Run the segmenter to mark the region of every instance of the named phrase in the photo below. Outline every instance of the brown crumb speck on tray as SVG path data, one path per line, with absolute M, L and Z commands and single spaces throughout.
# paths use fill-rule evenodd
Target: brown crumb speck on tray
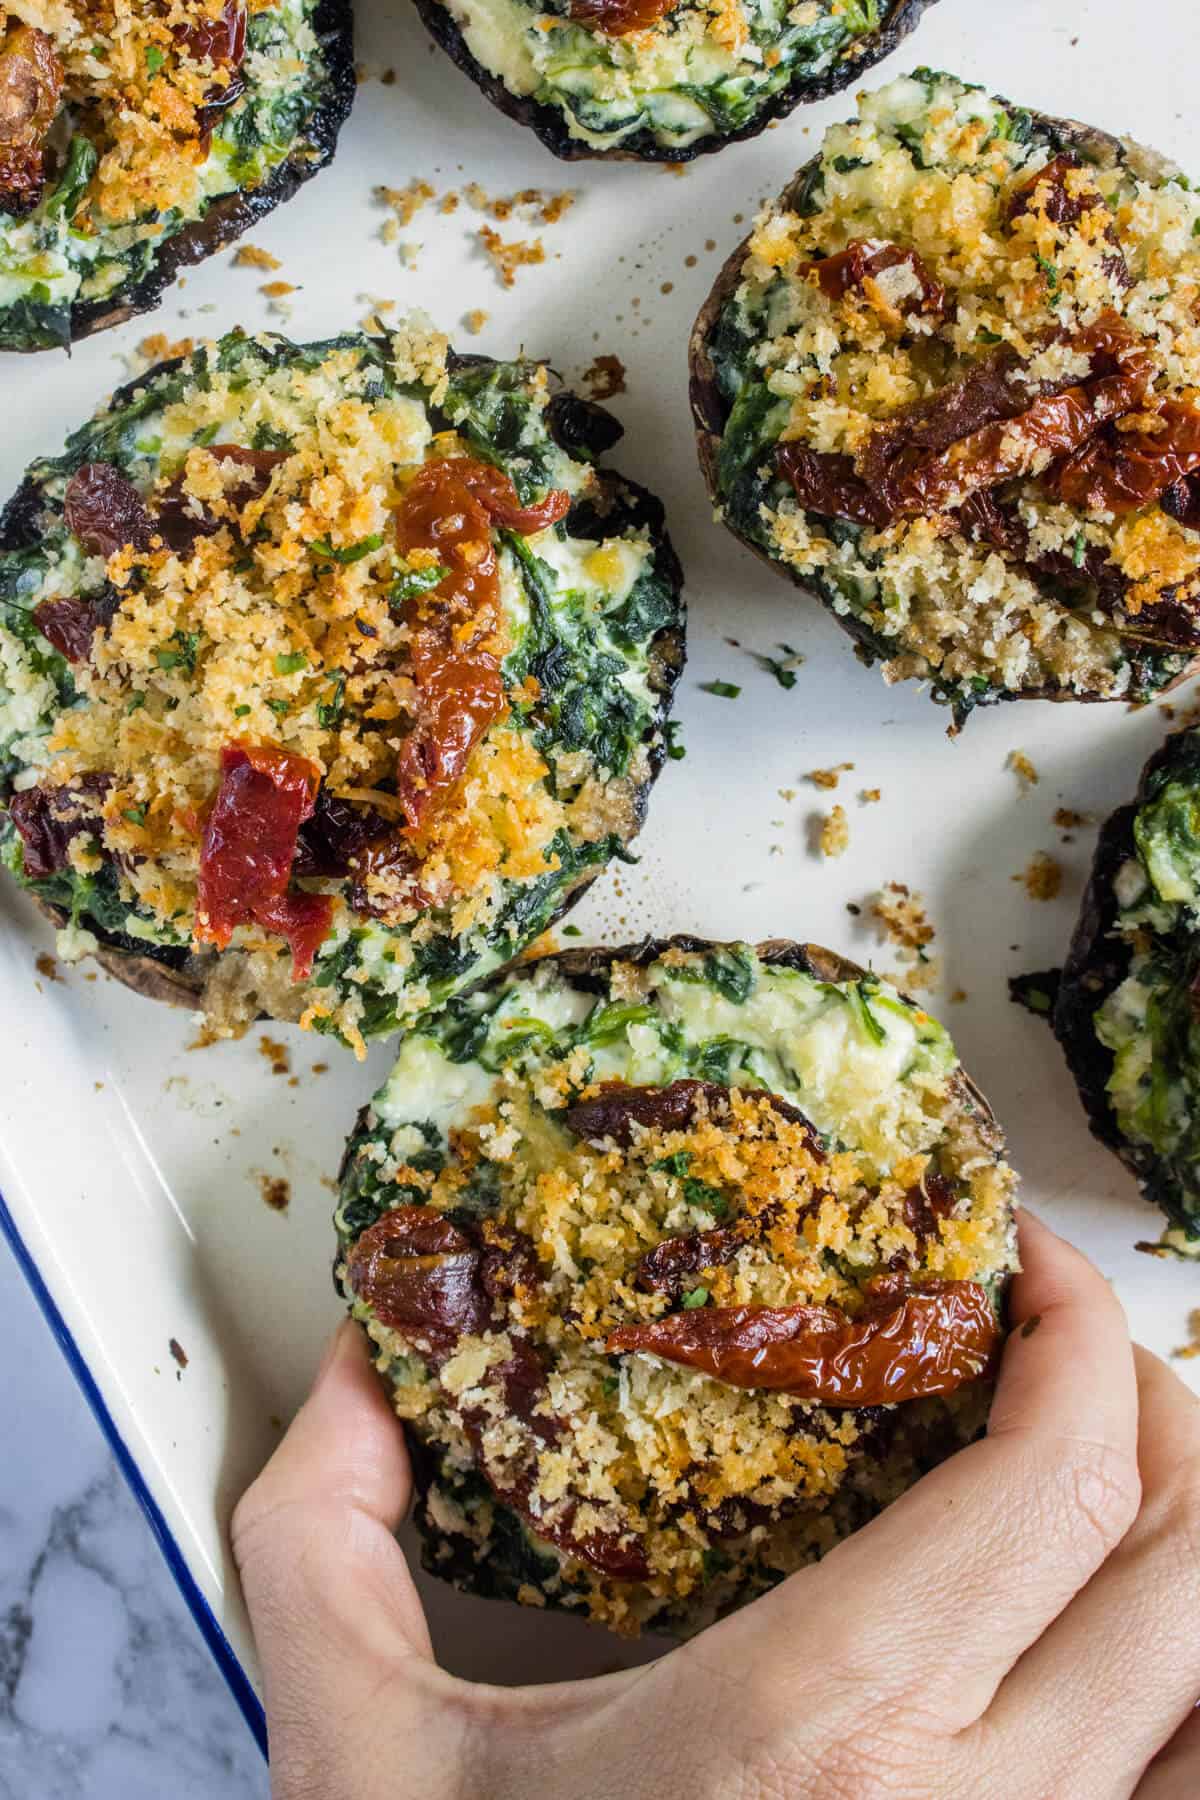
M 387 86 L 391 86 L 395 85 L 397 78 L 395 69 L 391 67 L 387 67 L 382 72 L 379 78 L 382 85 Z
M 881 799 L 881 789 L 877 788 L 860 790 L 858 795 L 859 803 L 865 805 L 878 803 Z
M 903 965 L 900 978 L 906 988 L 915 991 L 935 986 L 941 977 L 940 962 L 928 953 L 935 936 L 935 930 L 926 913 L 923 896 L 902 882 L 887 882 L 872 899 L 867 909 L 868 915 L 876 925 L 880 941 L 889 941 L 896 949 L 898 961 Z
M 521 267 L 542 264 L 545 260 L 545 250 L 540 239 L 504 241 L 491 227 L 485 225 L 478 231 L 477 236 L 494 267 L 502 285 L 509 288 L 515 286 L 516 270 Z
M 279 269 L 282 265 L 280 260 L 268 251 L 251 244 L 242 244 L 237 249 L 232 260 L 234 266 L 249 267 L 269 272 Z
M 1013 876 L 1013 880 L 1023 883 L 1029 898 L 1039 901 L 1050 901 L 1057 897 L 1062 890 L 1063 872 L 1061 865 L 1045 851 L 1038 851 L 1033 856 L 1024 871 Z
M 465 314 L 463 320 L 464 328 L 472 335 L 479 335 L 491 315 L 484 309 L 476 308 Z
M 582 379 L 591 399 L 600 402 L 626 392 L 626 370 L 619 357 L 614 354 L 600 354 L 595 357 L 590 365 L 584 372 Z
M 949 997 L 951 1003 L 958 1004 L 964 1003 L 968 998 L 967 990 L 957 986 L 951 993 Z
M 315 1075 L 320 1075 L 327 1072 L 330 1066 L 327 1062 L 319 1061 L 311 1064 L 311 1073 Z
M 290 1058 L 288 1046 L 264 1035 L 259 1041 L 258 1046 L 259 1052 L 270 1065 L 272 1073 L 278 1075 L 286 1075 L 290 1073 Z
M 841 773 L 854 770 L 853 762 L 844 762 L 828 768 L 812 769 L 803 778 L 822 789 L 831 790 L 838 788 Z
M 824 816 L 820 825 L 817 841 L 819 852 L 823 857 L 832 858 L 841 856 L 849 845 L 849 831 L 847 818 L 844 808 L 836 803 L 828 814 Z
M 286 1178 L 263 1173 L 258 1176 L 261 1195 L 264 1202 L 271 1209 L 278 1212 L 286 1212 L 290 1203 L 290 1183 Z
M 390 209 L 401 225 L 408 225 L 422 207 L 435 197 L 435 189 L 425 179 L 415 178 L 402 188 L 394 188 L 380 184 L 374 190 L 376 200 Z
M 49 981 L 54 982 L 60 979 L 56 960 L 54 956 L 46 951 L 36 957 L 35 966 L 39 974 Z
M 1095 823 L 1095 815 L 1065 807 L 1059 807 L 1053 815 L 1053 823 L 1060 829 L 1066 831 L 1072 831 Z
M 1023 791 L 1037 785 L 1039 780 L 1038 772 L 1030 759 L 1024 751 L 1015 749 L 1009 752 L 1005 766 L 1016 775 Z
M 169 1352 L 181 1370 L 188 1366 L 188 1358 L 186 1353 L 175 1337 L 170 1337 L 169 1342 Z
M 269 299 L 279 299 L 298 291 L 296 285 L 284 280 L 277 280 L 260 285 L 259 291 Z

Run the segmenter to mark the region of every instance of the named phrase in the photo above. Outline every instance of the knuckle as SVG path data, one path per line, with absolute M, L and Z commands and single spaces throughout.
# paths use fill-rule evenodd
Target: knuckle
M 1033 1515 L 1042 1529 L 1060 1534 L 1064 1543 L 1075 1545 L 1086 1560 L 1097 1563 L 1104 1560 L 1119 1543 L 1139 1513 L 1141 1483 L 1135 1456 L 1103 1440 L 1058 1440 L 1039 1452 L 1030 1485 L 1039 1503 Z

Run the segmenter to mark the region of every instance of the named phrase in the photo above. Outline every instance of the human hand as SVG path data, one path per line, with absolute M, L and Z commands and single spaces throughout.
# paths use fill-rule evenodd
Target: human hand
M 1131 1345 L 1122 1312 L 1107 1283 L 1080 1254 L 1024 1213 L 1012 1319 L 987 1437 L 956 1455 L 819 1563 L 649 1666 L 575 1683 L 513 1689 L 462 1682 L 436 1667 L 420 1603 L 393 1531 L 408 1506 L 412 1484 L 403 1440 L 356 1325 L 339 1328 L 308 1401 L 234 1515 L 234 1545 L 264 1671 L 275 1800 L 526 1800 L 535 1791 L 583 1800 L 628 1800 L 670 1794 L 693 1800 L 1119 1800 L 1196 1800 L 1200 1787 L 1200 1477 L 1200 1403 L 1158 1359 Z

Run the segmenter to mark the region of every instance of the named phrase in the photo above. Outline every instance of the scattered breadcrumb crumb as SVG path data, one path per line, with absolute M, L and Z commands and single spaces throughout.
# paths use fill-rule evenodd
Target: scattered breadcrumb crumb
M 866 911 L 876 925 L 880 941 L 889 941 L 895 948 L 902 971 L 899 977 L 910 991 L 916 991 L 937 985 L 941 976 L 940 961 L 928 953 L 935 936 L 935 930 L 926 913 L 923 896 L 902 882 L 887 882 L 871 900 Z
M 957 986 L 951 993 L 949 997 L 951 1003 L 957 1004 L 965 1002 L 968 998 L 967 990 Z
M 464 315 L 463 322 L 465 328 L 471 335 L 477 335 L 481 332 L 489 317 L 489 313 L 485 309 L 476 308 Z
M 849 832 L 847 816 L 843 807 L 839 804 L 835 804 L 828 815 L 824 816 L 819 832 L 818 847 L 821 855 L 828 858 L 840 857 L 849 845 Z
M 36 957 L 35 966 L 39 974 L 49 981 L 54 982 L 59 980 L 58 968 L 54 956 L 47 952 L 43 952 Z
M 289 1206 L 291 1197 L 289 1181 L 285 1178 L 262 1173 L 258 1177 L 261 1196 L 267 1206 L 276 1212 L 286 1212 Z
M 490 196 L 478 182 L 471 182 L 464 189 L 467 200 L 475 210 L 486 213 L 499 222 L 504 222 L 516 215 L 522 215 L 547 225 L 555 224 L 575 203 L 578 197 L 576 189 L 548 192 L 534 188 L 524 189 L 508 196 Z
M 855 765 L 851 762 L 844 762 L 829 768 L 810 770 L 803 778 L 824 790 L 832 790 L 838 787 L 841 773 L 852 771 Z
M 592 400 L 601 401 L 611 398 L 626 391 L 626 370 L 619 357 L 614 354 L 598 354 L 584 373 L 582 379 Z
M 1023 883 L 1030 898 L 1040 901 L 1048 901 L 1057 897 L 1062 888 L 1063 872 L 1057 861 L 1043 850 L 1034 854 L 1025 870 L 1011 879 Z
M 182 1370 L 188 1366 L 188 1356 L 176 1339 L 172 1336 L 169 1340 L 169 1351 L 173 1359 Z
M 1065 830 L 1074 830 L 1093 824 L 1095 820 L 1095 815 L 1060 806 L 1053 815 L 1053 823 L 1059 828 Z
M 261 285 L 259 291 L 271 300 L 279 299 L 298 291 L 296 285 L 284 280 L 271 281 Z
M 779 797 L 788 802 L 793 801 L 796 797 L 797 789 L 788 787 L 789 788 L 781 788 L 777 790 Z
M 1026 753 L 1020 750 L 1012 750 L 1008 755 L 1005 766 L 1016 774 L 1023 792 L 1038 784 L 1039 778 L 1037 770 Z
M 241 244 L 232 259 L 234 266 L 244 266 L 267 271 L 274 271 L 282 266 L 281 261 L 269 252 L 251 244 Z
M 540 239 L 504 241 L 490 226 L 482 226 L 476 235 L 491 261 L 503 286 L 510 288 L 515 285 L 516 271 L 520 267 L 542 264 L 545 260 L 545 249 Z
M 417 212 L 435 197 L 435 190 L 425 179 L 415 178 L 404 187 L 398 189 L 379 184 L 374 190 L 376 200 L 390 208 L 400 224 L 406 226 L 411 223 Z
M 878 788 L 860 790 L 858 796 L 860 803 L 864 805 L 878 803 L 881 799 L 881 790 Z
M 187 337 L 172 342 L 162 331 L 147 336 L 138 343 L 135 350 L 138 356 L 151 364 L 172 359 L 190 354 L 194 348 L 194 339 Z
M 259 1053 L 270 1065 L 272 1074 L 287 1075 L 291 1073 L 290 1056 L 288 1046 L 283 1042 L 274 1040 L 264 1035 L 258 1042 Z

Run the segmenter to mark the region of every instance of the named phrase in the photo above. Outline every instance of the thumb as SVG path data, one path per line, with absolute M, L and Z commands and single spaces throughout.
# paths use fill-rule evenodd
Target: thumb
M 235 1508 L 231 1537 L 266 1683 L 269 1708 L 274 1715 L 330 1705 L 344 1682 L 346 1698 L 365 1664 L 376 1669 L 414 1656 L 431 1661 L 432 1653 L 422 1609 L 405 1558 L 393 1535 L 411 1499 L 412 1479 L 403 1434 L 372 1368 L 364 1332 L 347 1319 L 332 1338 L 310 1394 L 271 1459 Z

